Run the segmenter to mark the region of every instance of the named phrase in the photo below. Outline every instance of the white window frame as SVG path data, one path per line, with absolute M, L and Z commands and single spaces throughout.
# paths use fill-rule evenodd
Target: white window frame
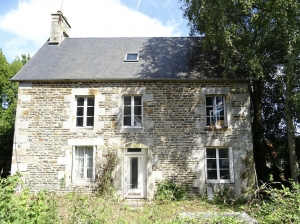
M 207 128 L 212 123 L 214 123 L 213 120 L 214 119 L 213 117 L 217 114 L 216 101 L 216 97 L 222 97 L 223 102 L 224 118 L 224 126 L 217 125 L 217 122 L 215 122 L 215 126 L 217 128 L 227 127 L 227 116 L 226 101 L 226 97 L 223 95 L 206 95 L 205 98 L 205 104 L 208 96 L 213 98 L 213 111 L 209 111 L 211 112 L 208 114 L 207 113 L 207 107 L 209 107 L 206 103 L 205 110 L 205 120 Z M 211 119 L 210 120 L 210 124 L 207 124 L 207 118 Z M 217 119 L 216 121 L 218 121 Z
M 126 53 L 124 60 L 124 62 L 138 62 L 139 60 L 139 53 L 135 53 L 131 52 L 132 53 Z M 134 60 L 127 59 L 128 54 L 129 55 L 136 55 L 136 59 Z
M 96 108 L 95 101 L 95 96 L 93 95 L 76 95 L 75 98 L 75 127 L 78 128 L 93 128 L 95 125 L 95 106 Z M 93 122 L 93 126 L 88 126 L 87 123 L 87 109 L 88 107 L 87 102 L 87 98 L 94 98 L 94 111 Z M 77 126 L 77 117 L 78 119 L 77 112 L 78 107 L 77 102 L 78 102 L 77 99 L 81 97 L 82 98 L 84 98 L 84 107 L 83 105 L 84 110 L 83 113 L 84 111 L 82 118 L 83 116 L 83 126 Z
M 206 183 L 234 183 L 234 173 L 232 147 L 206 147 L 205 150 L 205 167 Z M 220 173 L 219 156 L 219 149 L 228 149 L 229 168 L 229 171 L 230 179 L 221 179 L 220 177 Z M 216 154 L 217 172 L 217 179 L 208 179 L 207 174 L 208 170 L 207 165 L 207 159 L 208 161 L 207 154 L 207 149 L 216 149 Z
M 123 127 L 138 128 L 142 128 L 143 126 L 143 96 L 139 95 L 124 95 L 122 99 L 122 121 Z M 135 106 L 134 101 L 134 97 L 140 97 L 141 99 L 141 105 L 137 105 L 140 106 L 141 106 L 141 124 L 140 126 L 136 125 L 134 125 L 134 116 L 135 118 L 134 109 Z M 131 116 L 130 114 L 131 120 L 131 125 L 125 125 L 124 122 L 124 107 L 125 109 L 124 98 L 127 97 L 131 97 Z
M 95 164 L 96 150 L 96 146 L 73 146 L 72 155 L 72 182 L 81 182 L 79 183 L 86 182 L 93 182 L 95 179 Z M 85 151 L 88 148 L 92 148 L 93 152 L 93 173 L 92 178 L 88 178 L 87 175 L 87 155 L 88 154 L 84 153 L 84 174 L 83 178 L 80 178 L 76 177 L 75 170 L 76 166 L 75 168 L 76 161 L 75 163 L 76 156 L 75 152 L 77 147 L 84 148 Z

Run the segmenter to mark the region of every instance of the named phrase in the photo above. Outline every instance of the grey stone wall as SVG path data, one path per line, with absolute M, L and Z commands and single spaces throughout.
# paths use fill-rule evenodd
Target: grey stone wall
M 208 185 L 217 190 L 223 187 L 232 187 L 236 195 L 254 182 L 252 154 L 253 150 L 250 117 L 250 102 L 247 83 L 227 81 L 220 82 L 202 81 L 197 82 L 175 81 L 113 81 L 111 82 L 38 83 L 20 83 L 15 128 L 15 137 L 12 162 L 12 174 L 19 170 L 23 173 L 26 184 L 34 191 L 45 189 L 59 191 L 61 179 L 65 179 L 67 190 L 82 189 L 90 191 L 94 188 L 93 183 L 73 183 L 71 178 L 72 160 L 72 148 L 76 145 L 94 145 L 97 149 L 97 157 L 101 156 L 105 146 L 113 146 L 122 162 L 122 152 L 127 144 L 138 144 L 148 150 L 147 161 L 147 195 L 149 199 L 153 197 L 156 185 L 161 181 L 170 178 L 176 182 L 187 184 L 191 191 L 205 193 Z M 205 181 L 205 148 L 209 146 L 217 147 L 219 146 L 232 147 L 234 168 L 234 183 L 216 184 Z M 222 129 L 213 129 L 206 127 L 205 114 L 205 98 L 206 94 L 220 94 L 226 96 L 227 127 Z M 143 96 L 143 128 L 123 128 L 122 123 L 122 95 L 138 94 Z M 91 128 L 75 128 L 75 95 L 95 95 L 95 126 Z M 116 171 L 116 188 L 122 196 L 122 165 L 121 161 Z

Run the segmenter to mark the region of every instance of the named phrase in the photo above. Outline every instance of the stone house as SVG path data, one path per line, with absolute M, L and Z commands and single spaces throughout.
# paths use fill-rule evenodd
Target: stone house
M 253 151 L 248 80 L 241 77 L 222 77 L 222 67 L 216 65 L 216 57 L 204 55 L 199 46 L 201 38 L 193 37 L 116 38 L 69 38 L 70 26 L 62 12 L 53 13 L 50 38 L 21 70 L 11 79 L 19 84 L 11 174 L 21 171 L 26 183 L 33 192 L 43 189 L 60 191 L 61 180 L 65 182 L 67 190 L 93 191 L 97 177 L 97 163 L 107 157 L 108 149 L 114 151 L 119 159 L 114 171 L 114 183 L 116 191 L 124 198 L 153 198 L 157 184 L 168 179 L 188 186 L 191 192 L 204 194 L 208 191 L 217 191 L 222 188 L 231 188 L 236 195 L 240 194 L 248 185 L 253 183 Z

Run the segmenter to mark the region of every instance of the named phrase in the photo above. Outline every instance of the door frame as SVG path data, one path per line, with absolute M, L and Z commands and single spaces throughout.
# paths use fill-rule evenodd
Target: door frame
M 127 147 L 124 149 L 123 160 L 123 173 L 122 177 L 123 187 L 123 196 L 126 198 L 146 198 L 147 186 L 147 153 L 148 153 L 146 148 L 134 147 Z M 141 166 L 141 168 L 140 166 L 142 176 L 140 178 L 140 184 L 142 184 L 142 188 L 141 191 L 135 190 L 130 190 L 128 187 L 129 183 L 128 185 L 129 178 L 127 178 L 129 174 L 128 172 L 130 172 L 127 161 L 132 157 L 136 157 L 140 158 Z M 140 149 L 140 152 L 136 152 L 139 150 L 127 150 L 129 149 Z

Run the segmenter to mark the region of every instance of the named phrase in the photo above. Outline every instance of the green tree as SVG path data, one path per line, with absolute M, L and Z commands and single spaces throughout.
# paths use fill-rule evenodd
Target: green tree
M 295 144 L 295 131 L 294 124 L 296 111 L 295 102 L 298 84 L 299 36 L 299 1 L 290 0 L 189 0 L 181 0 L 184 4 L 182 8 L 185 16 L 189 21 L 189 25 L 191 29 L 191 35 L 204 35 L 203 44 L 205 51 L 216 49 L 220 52 L 220 63 L 224 66 L 225 70 L 224 74 L 229 73 L 239 75 L 236 71 L 241 66 L 248 77 L 253 79 L 250 90 L 253 108 L 253 125 L 254 155 L 257 168 L 261 177 L 267 175 L 263 172 L 266 163 L 265 159 L 267 154 L 266 133 L 264 129 L 264 118 L 262 100 L 264 89 L 269 87 L 265 85 L 266 81 L 271 79 L 284 81 L 281 91 L 284 99 L 284 114 L 287 138 L 289 159 L 291 174 L 294 181 L 298 181 L 299 169 L 296 153 Z M 277 70 L 282 67 L 282 76 Z
M 9 81 L 26 63 L 30 58 L 30 56 L 22 54 L 21 58 L 17 56 L 12 63 L 8 63 L 1 49 L 0 51 L 0 90 L 1 96 L 0 101 L 1 105 L 0 110 L 0 143 L 1 147 L 0 154 L 0 172 L 3 168 L 3 176 L 7 176 L 9 173 L 11 161 L 12 151 L 13 145 L 14 127 L 15 115 L 17 90 L 18 88 L 18 83 Z

